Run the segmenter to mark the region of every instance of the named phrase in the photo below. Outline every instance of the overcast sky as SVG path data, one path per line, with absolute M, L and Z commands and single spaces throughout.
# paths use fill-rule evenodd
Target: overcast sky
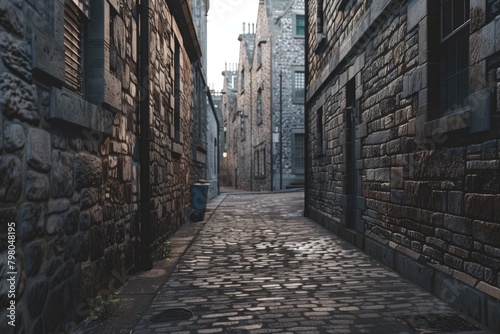
M 241 23 L 246 22 L 248 32 L 248 23 L 256 23 L 259 0 L 210 0 L 210 8 L 208 14 L 208 53 L 207 57 L 208 66 L 208 82 L 209 86 L 217 91 L 221 91 L 223 84 L 223 78 L 221 74 L 225 69 L 225 63 L 237 63 L 239 56 L 239 44 L 238 37 L 242 32 L 243 28 Z

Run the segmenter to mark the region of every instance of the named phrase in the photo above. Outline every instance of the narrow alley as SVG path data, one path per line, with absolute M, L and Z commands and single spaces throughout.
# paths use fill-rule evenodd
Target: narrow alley
M 472 320 L 461 318 L 446 304 L 412 283 L 370 259 L 367 255 L 309 219 L 303 217 L 303 191 L 271 194 L 222 194 L 210 203 L 216 209 L 208 213 L 204 223 L 193 223 L 201 230 L 151 304 L 142 311 L 135 302 L 135 313 L 143 312 L 132 332 L 126 319 L 114 318 L 113 332 L 117 333 L 120 325 L 127 324 L 121 333 L 364 333 L 447 333 L 451 332 L 488 333 L 472 325 Z M 174 312 L 175 321 L 169 318 L 168 310 Z M 451 286 L 446 292 L 453 297 L 453 287 Z M 139 280 L 131 285 L 139 286 Z M 186 315 L 185 320 L 178 320 Z

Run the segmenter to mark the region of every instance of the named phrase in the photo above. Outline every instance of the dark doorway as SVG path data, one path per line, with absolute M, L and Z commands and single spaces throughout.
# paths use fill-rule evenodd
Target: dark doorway
M 348 200 L 348 204 L 346 210 L 346 227 L 362 231 L 362 224 L 361 220 L 357 218 L 358 209 L 357 205 L 358 187 L 358 173 L 356 167 L 356 126 L 358 122 L 358 113 L 359 107 L 356 98 L 356 92 L 355 77 L 346 84 L 346 99 L 345 122 L 346 137 L 345 154 L 345 159 L 346 171 L 344 189 L 345 194 Z

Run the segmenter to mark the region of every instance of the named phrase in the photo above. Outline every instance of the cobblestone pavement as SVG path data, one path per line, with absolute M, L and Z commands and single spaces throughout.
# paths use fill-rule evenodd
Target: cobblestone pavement
M 371 260 L 368 256 L 302 215 L 303 205 L 303 192 L 275 194 L 235 194 L 226 196 L 182 259 L 166 284 L 162 288 L 133 331 L 134 334 L 147 333 L 414 333 L 416 332 L 397 318 L 404 316 L 455 313 L 451 308 L 425 291 Z M 150 319 L 168 308 L 188 308 L 195 315 L 188 320 L 157 323 Z

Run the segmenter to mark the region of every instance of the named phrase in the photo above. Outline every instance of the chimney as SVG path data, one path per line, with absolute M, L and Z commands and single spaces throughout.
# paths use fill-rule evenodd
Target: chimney
M 243 34 L 245 34 L 245 22 L 243 22 Z
M 256 24 L 252 23 L 252 32 L 254 35 L 255 31 L 255 25 Z

